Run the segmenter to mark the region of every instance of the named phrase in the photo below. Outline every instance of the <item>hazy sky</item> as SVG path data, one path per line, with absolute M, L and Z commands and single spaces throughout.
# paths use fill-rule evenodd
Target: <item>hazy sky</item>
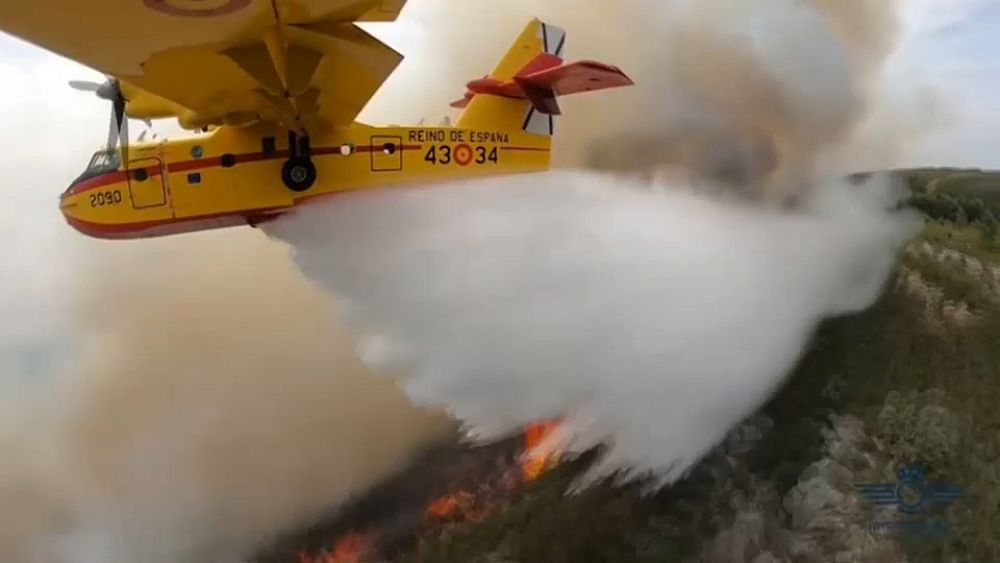
M 893 76 L 905 88 L 908 80 L 923 80 L 938 92 L 952 118 L 950 126 L 939 138 L 930 139 L 914 156 L 915 161 L 1000 168 L 1000 106 L 997 95 L 1000 89 L 1000 4 L 996 0 L 910 0 L 910 6 L 905 13 L 908 30 L 907 37 L 893 60 Z
M 69 79 L 101 79 L 99 73 L 0 33 L 0 118 L 5 134 L 0 140 L 0 189 L 4 195 L 0 211 L 0 329 L 0 375 L 41 373 L 47 368 L 40 360 L 55 334 L 60 334 L 79 259 L 95 248 L 107 249 L 122 243 L 98 242 L 77 235 L 64 225 L 57 209 L 57 196 L 81 170 L 92 152 L 106 137 L 109 104 L 65 86 Z M 882 106 L 905 108 L 924 107 L 913 100 L 932 100 L 935 111 L 926 116 L 936 124 L 935 134 L 923 134 L 910 142 L 912 151 L 905 164 L 946 164 L 1000 167 L 1000 105 L 995 102 L 1000 81 L 1000 4 L 994 0 L 907 0 L 905 36 L 890 63 L 891 85 Z M 415 119 L 412 108 L 400 111 L 392 97 L 423 81 L 432 81 L 426 70 L 440 64 L 420 58 L 421 24 L 406 16 L 400 23 L 379 27 L 377 33 L 410 57 L 371 105 L 366 115 L 377 121 Z M 449 98 L 440 99 L 428 118 L 436 119 L 446 114 Z M 462 92 L 461 83 L 447 91 L 454 97 Z M 160 131 L 175 128 L 158 124 Z M 484 69 L 494 61 L 483 61 Z

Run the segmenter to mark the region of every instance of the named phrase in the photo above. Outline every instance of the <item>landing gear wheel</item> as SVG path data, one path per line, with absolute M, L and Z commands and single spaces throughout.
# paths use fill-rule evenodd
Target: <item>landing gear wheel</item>
M 287 160 L 283 166 L 281 174 L 282 180 L 287 188 L 295 192 L 303 192 L 308 190 L 315 182 L 317 176 L 316 169 L 312 161 L 306 158 L 298 157 L 294 157 Z

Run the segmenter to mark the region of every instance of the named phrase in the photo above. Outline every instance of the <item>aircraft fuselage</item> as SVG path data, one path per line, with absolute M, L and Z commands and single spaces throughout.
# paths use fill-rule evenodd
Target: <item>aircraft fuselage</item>
M 550 137 L 533 133 L 436 127 L 373 127 L 356 122 L 348 128 L 329 129 L 309 139 L 309 157 L 315 168 L 315 181 L 306 189 L 292 189 L 283 179 L 283 167 L 289 159 L 292 140 L 280 126 L 219 127 L 206 134 L 181 139 L 129 146 L 127 166 L 121 162 L 121 150 L 96 154 L 88 169 L 61 195 L 60 208 L 68 223 L 80 232 L 93 237 L 115 239 L 145 238 L 213 228 L 262 223 L 288 212 L 297 206 L 361 189 L 545 170 L 550 164 Z

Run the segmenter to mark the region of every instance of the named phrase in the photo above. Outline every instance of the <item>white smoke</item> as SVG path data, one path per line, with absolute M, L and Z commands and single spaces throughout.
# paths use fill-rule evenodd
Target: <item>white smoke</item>
M 254 233 L 229 231 L 158 241 L 100 244 L 84 255 L 90 267 L 72 268 L 73 336 L 65 365 L 42 382 L 20 377 L 6 384 L 11 393 L 0 400 L 0 561 L 15 563 L 218 563 L 242 560 L 283 531 L 304 525 L 404 467 L 420 449 L 451 436 L 450 422 L 437 413 L 415 408 L 391 380 L 372 375 L 355 356 L 353 340 L 327 314 L 328 299 L 301 277 L 282 247 Z
M 399 374 L 410 397 L 425 405 L 447 408 L 479 435 L 499 434 L 538 419 L 569 416 L 565 437 L 581 449 L 608 439 L 614 446 L 604 468 L 654 470 L 671 480 L 706 452 L 731 426 L 763 402 L 794 362 L 820 319 L 866 307 L 876 298 L 894 263 L 895 252 L 911 232 L 910 215 L 888 215 L 886 186 L 833 183 L 816 192 L 801 211 L 784 213 L 675 190 L 663 190 L 619 178 L 583 172 L 552 172 L 420 188 L 352 194 L 270 225 L 270 233 L 294 244 L 299 267 L 343 299 L 342 311 L 352 325 L 370 336 L 362 354 L 377 370 Z
M 634 0 L 582 3 L 577 0 L 508 0 L 499 4 L 482 1 L 413 0 L 403 14 L 404 21 L 425 31 L 400 38 L 413 46 L 398 75 L 392 77 L 372 107 L 380 114 L 437 118 L 441 114 L 428 111 L 461 96 L 463 83 L 486 72 L 502 55 L 515 35 L 532 16 L 567 29 L 566 53 L 569 59 L 593 58 L 619 66 L 637 82 L 635 87 L 564 99 L 554 152 L 559 163 L 619 171 L 670 169 L 678 175 L 720 181 L 755 195 L 781 201 L 813 181 L 817 170 L 838 175 L 847 166 L 892 166 L 900 156 L 902 135 L 887 136 L 881 131 L 863 131 L 875 98 L 884 93 L 882 72 L 899 32 L 896 0 Z M 850 150 L 861 135 L 878 137 L 879 161 L 872 162 L 869 142 L 860 150 Z M 926 127 L 926 113 L 910 113 L 907 126 L 893 128 L 901 133 Z

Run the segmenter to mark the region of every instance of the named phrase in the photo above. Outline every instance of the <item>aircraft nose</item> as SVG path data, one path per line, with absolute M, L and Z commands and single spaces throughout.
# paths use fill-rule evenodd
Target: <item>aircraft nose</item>
M 81 192 L 80 187 L 81 182 L 77 181 L 72 184 L 60 195 L 59 202 L 60 211 L 68 225 L 79 233 L 92 237 L 97 237 L 100 233 L 94 231 L 97 224 L 93 222 L 93 216 L 87 217 L 88 213 L 83 207 L 87 202 L 87 194 Z
M 79 203 L 75 198 L 71 197 L 71 185 L 60 197 L 60 201 L 59 208 L 67 224 L 82 234 L 88 234 L 83 227 L 83 223 L 80 222 L 77 210 Z

